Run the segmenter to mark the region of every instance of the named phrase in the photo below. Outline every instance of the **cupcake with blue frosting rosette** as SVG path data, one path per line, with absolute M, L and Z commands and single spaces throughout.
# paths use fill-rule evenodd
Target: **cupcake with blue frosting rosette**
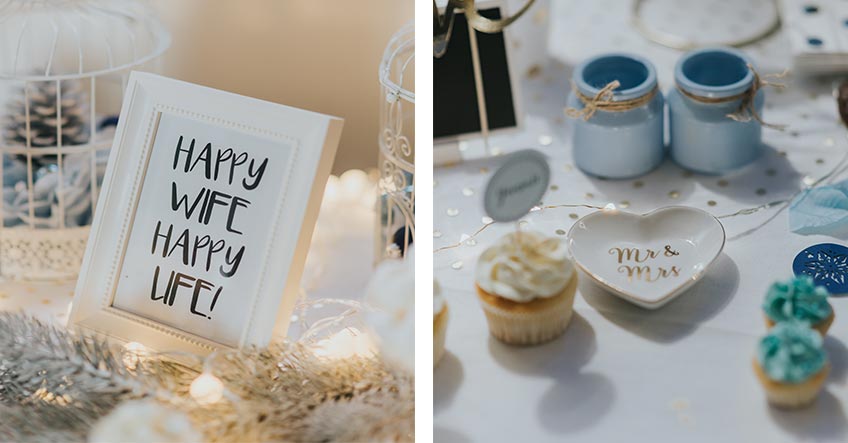
M 835 316 L 833 308 L 828 302 L 829 292 L 824 286 L 816 286 L 812 278 L 806 275 L 793 278 L 787 281 L 774 283 L 769 289 L 762 307 L 764 312 L 766 323 L 769 328 L 773 327 L 775 324 L 787 321 L 799 321 L 807 324 L 824 336 L 834 320 Z
M 798 408 L 812 403 L 820 391 L 829 371 L 829 365 L 823 345 L 822 336 L 801 321 L 790 321 L 777 324 L 759 343 L 756 357 L 753 363 L 755 373 L 765 389 L 769 402 L 776 406 L 790 408 Z

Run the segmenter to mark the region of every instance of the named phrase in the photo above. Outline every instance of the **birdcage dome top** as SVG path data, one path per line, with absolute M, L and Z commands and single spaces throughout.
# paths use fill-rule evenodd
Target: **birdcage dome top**
M 170 35 L 146 2 L 137 0 L 7 0 L 0 3 L 0 79 L 53 80 L 84 77 L 112 72 L 141 64 L 161 54 L 170 44 Z
M 394 34 L 385 49 L 379 69 L 379 76 L 380 82 L 393 97 L 403 99 L 414 104 L 414 23 L 408 23 Z

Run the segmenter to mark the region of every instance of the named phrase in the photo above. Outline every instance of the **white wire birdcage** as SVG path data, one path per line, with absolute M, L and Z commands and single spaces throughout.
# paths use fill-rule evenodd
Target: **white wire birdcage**
M 378 261 L 388 257 L 397 257 L 405 253 L 414 238 L 414 207 L 415 199 L 414 176 L 414 26 L 410 22 L 394 34 L 386 47 L 379 69 L 379 77 L 382 93 L 380 117 L 381 121 L 379 141 L 379 216 L 376 251 Z
M 3 197 L 0 201 L 0 276 L 10 278 L 41 279 L 69 278 L 77 275 L 83 254 L 123 95 L 130 69 L 146 65 L 159 57 L 170 44 L 170 36 L 147 3 L 135 0 L 0 0 L 0 178 L 3 184 Z

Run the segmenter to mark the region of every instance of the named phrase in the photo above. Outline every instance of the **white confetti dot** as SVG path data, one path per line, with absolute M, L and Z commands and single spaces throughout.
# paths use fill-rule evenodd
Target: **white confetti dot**
M 809 176 L 805 176 L 802 180 L 803 184 L 807 187 L 809 187 L 813 185 L 816 181 L 817 180 L 813 177 Z

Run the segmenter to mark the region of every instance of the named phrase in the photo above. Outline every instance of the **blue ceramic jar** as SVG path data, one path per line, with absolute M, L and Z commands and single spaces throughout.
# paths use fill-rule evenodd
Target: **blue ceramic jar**
M 742 123 L 727 116 L 738 111 L 746 92 L 750 90 L 755 80 L 754 74 L 748 67 L 750 60 L 743 52 L 729 48 L 708 48 L 687 53 L 676 63 L 675 74 L 676 87 L 667 94 L 671 140 L 671 155 L 674 161 L 684 168 L 703 173 L 721 174 L 743 167 L 756 159 L 762 150 L 761 133 L 761 124 L 753 119 Z M 752 103 L 758 115 L 762 115 L 764 92 L 760 88 Z
M 586 106 L 584 100 L 595 97 L 608 83 L 617 80 L 621 85 L 613 91 L 612 101 L 618 103 L 634 103 L 638 106 L 612 110 L 598 109 L 588 120 L 574 118 L 573 149 L 575 164 L 587 174 L 609 178 L 628 178 L 642 175 L 652 170 L 662 162 L 665 153 L 663 141 L 664 99 L 657 87 L 657 78 L 654 66 L 647 60 L 639 56 L 622 53 L 611 53 L 588 59 L 575 68 L 572 79 L 577 92 L 583 96 L 583 101 L 573 90 L 567 100 L 568 109 L 583 110 Z

